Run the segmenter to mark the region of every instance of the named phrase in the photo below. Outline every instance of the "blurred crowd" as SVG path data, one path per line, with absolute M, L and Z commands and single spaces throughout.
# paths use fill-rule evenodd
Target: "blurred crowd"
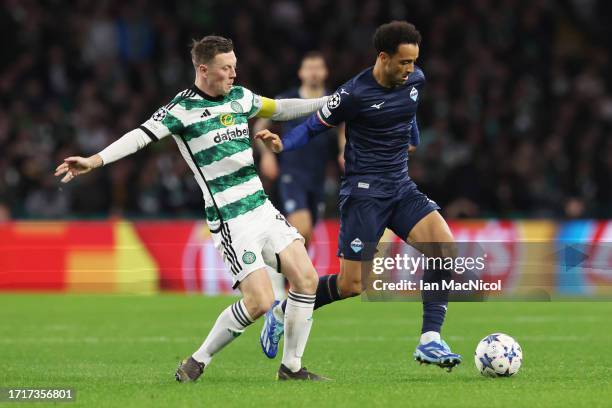
M 612 218 L 612 121 L 611 30 L 606 23 L 610 2 L 593 0 L 555 1 L 534 0 L 406 1 L 305 0 L 187 1 L 174 2 L 114 1 L 4 0 L 0 15 L 0 105 L 0 220 L 15 218 L 55 218 L 125 216 L 150 217 L 203 217 L 202 194 L 170 138 L 127 158 L 63 186 L 53 177 L 53 170 L 67 155 L 92 155 L 148 118 L 155 110 L 192 83 L 194 74 L 189 55 L 189 40 L 213 33 L 233 38 L 238 59 L 238 83 L 269 97 L 297 84 L 296 72 L 302 53 L 316 49 L 324 53 L 330 69 L 329 88 L 333 89 L 375 61 L 370 37 L 378 25 L 396 18 L 413 22 L 423 35 L 419 64 L 423 68 L 428 80 L 418 114 L 422 143 L 410 161 L 410 174 L 425 193 L 438 202 L 448 217 L 504 217 Z M 339 172 L 333 153 L 328 160 L 328 216 L 334 216 Z

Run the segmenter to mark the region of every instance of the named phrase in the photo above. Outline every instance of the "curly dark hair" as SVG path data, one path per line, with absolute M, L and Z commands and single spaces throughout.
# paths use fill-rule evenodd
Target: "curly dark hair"
M 414 44 L 419 45 L 421 41 L 421 35 L 414 25 L 405 21 L 392 21 L 378 27 L 374 35 L 373 40 L 377 53 L 384 52 L 390 55 L 395 54 L 400 44 Z

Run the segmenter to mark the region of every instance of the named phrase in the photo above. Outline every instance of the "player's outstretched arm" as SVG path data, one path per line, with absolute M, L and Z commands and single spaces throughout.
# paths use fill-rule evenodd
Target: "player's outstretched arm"
M 305 99 L 294 98 L 284 99 L 272 99 L 264 97 L 261 98 L 262 103 L 260 111 L 255 116 L 262 118 L 268 118 L 277 121 L 288 121 L 306 116 L 315 112 L 326 104 L 328 97 L 326 96 L 321 98 Z
M 331 126 L 324 123 L 319 116 L 319 111 L 309 117 L 307 120 L 294 128 L 282 138 L 283 151 L 288 151 L 296 149 L 306 144 L 316 136 L 328 130 Z
M 258 132 L 255 136 L 255 140 L 260 140 L 271 150 L 276 153 L 283 151 L 288 151 L 296 149 L 306 144 L 313 138 L 331 128 L 320 120 L 318 112 L 309 117 L 307 120 L 294 128 L 282 139 L 276 134 L 266 129 Z
M 60 182 L 66 183 L 80 175 L 85 174 L 94 169 L 118 160 L 139 150 L 149 144 L 152 140 L 141 128 L 130 131 L 107 147 L 99 153 L 87 158 L 76 156 L 66 158 L 63 163 L 58 166 L 55 171 L 55 176 L 59 176 L 64 175 Z
M 320 108 L 305 121 L 291 130 L 288 134 L 284 136 L 281 143 L 279 136 L 272 133 L 273 136 L 267 134 L 260 136 L 261 140 L 268 139 L 273 146 L 280 144 L 282 151 L 288 151 L 296 149 L 308 143 L 311 139 L 333 127 L 354 117 L 357 113 L 355 97 L 345 89 L 341 89 L 328 98 L 312 99 L 301 100 L 300 98 L 294 101 L 303 102 L 320 101 L 310 107 L 313 108 L 318 107 Z M 265 103 L 259 113 L 266 111 Z

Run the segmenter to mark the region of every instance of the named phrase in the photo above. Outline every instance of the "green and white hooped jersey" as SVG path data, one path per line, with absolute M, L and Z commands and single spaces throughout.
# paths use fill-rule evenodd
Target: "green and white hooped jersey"
M 140 128 L 154 141 L 172 135 L 176 142 L 182 155 L 191 169 L 204 195 L 206 218 L 212 231 L 218 230 L 222 222 L 227 222 L 262 206 L 268 200 L 255 168 L 247 121 L 260 111 L 263 99 L 244 87 L 234 86 L 226 96 L 211 98 L 194 86 L 181 92 L 167 105 L 160 108 Z

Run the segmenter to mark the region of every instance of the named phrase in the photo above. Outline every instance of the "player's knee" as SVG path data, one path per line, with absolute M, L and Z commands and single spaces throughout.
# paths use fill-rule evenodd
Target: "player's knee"
M 264 314 L 272 307 L 274 300 L 274 293 L 270 290 L 262 290 L 245 296 L 244 301 L 248 311 L 252 319 L 254 320 L 258 318 Z
M 306 294 L 312 294 L 316 293 L 318 282 L 318 276 L 314 268 L 309 268 L 309 269 L 299 274 L 291 285 L 291 289 L 296 292 Z
M 272 308 L 274 300 L 274 296 L 270 296 L 260 300 L 256 305 L 253 311 L 251 316 L 254 320 L 265 314 L 266 312 Z
M 306 274 L 304 281 L 304 289 L 305 293 L 309 293 L 313 294 L 316 293 L 317 288 L 319 279 L 318 280 L 318 276 L 314 268 Z

